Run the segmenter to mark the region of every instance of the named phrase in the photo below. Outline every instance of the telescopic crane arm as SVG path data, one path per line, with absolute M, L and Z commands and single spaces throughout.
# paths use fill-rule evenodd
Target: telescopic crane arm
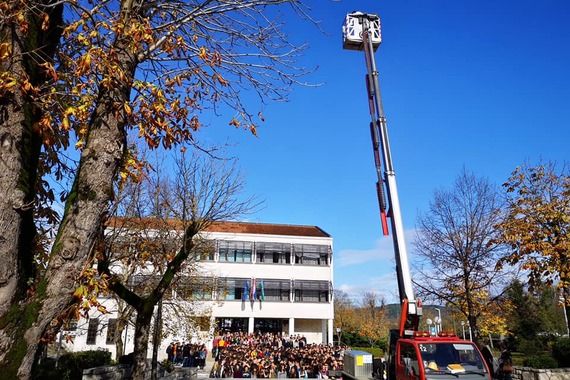
M 365 14 L 357 12 L 348 15 L 344 30 L 345 48 L 359 50 L 364 50 L 367 71 L 366 78 L 366 86 L 371 120 L 370 128 L 377 178 L 376 188 L 380 211 L 382 230 L 384 235 L 388 235 L 388 217 L 390 221 L 390 227 L 393 239 L 399 293 L 402 309 L 402 313 L 400 325 L 400 336 L 409 336 L 418 330 L 419 318 L 422 313 L 421 302 L 415 298 L 412 283 L 405 240 L 396 182 L 396 178 L 391 155 L 387 130 L 387 123 L 383 108 L 374 52 L 380 43 L 380 21 L 378 15 Z

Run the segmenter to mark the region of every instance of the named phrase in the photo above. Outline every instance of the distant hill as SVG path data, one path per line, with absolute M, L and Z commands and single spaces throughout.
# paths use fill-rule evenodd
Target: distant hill
M 388 319 L 400 319 L 401 304 L 385 304 Z M 423 304 L 423 314 L 426 315 L 426 314 L 433 315 L 437 315 L 437 310 L 434 310 L 437 308 L 441 310 L 442 316 L 447 315 L 447 312 L 445 307 L 437 305 L 427 305 Z

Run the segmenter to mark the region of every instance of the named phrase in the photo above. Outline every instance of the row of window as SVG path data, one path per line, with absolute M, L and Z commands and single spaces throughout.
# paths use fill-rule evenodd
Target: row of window
M 195 277 L 176 279 L 172 291 L 165 293 L 165 298 L 178 298 L 186 300 L 225 300 L 229 301 L 236 300 L 248 301 L 256 300 L 274 302 L 287 302 L 293 300 L 297 302 L 331 302 L 332 284 L 328 281 L 273 279 L 229 278 Z M 133 277 L 130 283 L 132 289 L 139 292 L 156 281 L 155 277 L 138 275 Z
M 323 303 L 330 302 L 332 291 L 330 282 L 326 281 L 290 280 L 267 280 L 259 279 L 255 280 L 236 278 L 227 278 L 221 286 L 221 290 L 225 300 L 256 300 L 265 301 L 288 302 L 292 299 L 296 302 L 304 302 Z
M 246 263 L 289 264 L 327 266 L 330 264 L 331 247 L 327 245 L 294 244 L 284 243 L 273 243 L 242 241 L 235 241 L 217 240 L 207 247 L 202 260 L 209 261 Z

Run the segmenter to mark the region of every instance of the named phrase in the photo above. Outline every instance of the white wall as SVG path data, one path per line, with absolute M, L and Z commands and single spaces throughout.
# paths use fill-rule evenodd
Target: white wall
M 206 301 L 201 304 L 193 303 L 193 309 L 209 309 L 213 318 L 220 317 L 243 318 L 274 318 L 287 319 L 294 318 L 294 333 L 306 336 L 309 342 L 326 342 L 333 333 L 331 320 L 335 318 L 331 294 L 331 301 L 324 303 L 308 303 L 257 301 L 253 302 L 247 301 Z M 231 263 L 205 262 L 201 264 L 200 272 L 204 275 L 222 277 L 303 280 L 333 281 L 333 269 L 331 256 L 329 266 L 308 266 L 291 264 Z M 81 320 L 75 333 L 74 343 L 66 345 L 71 350 L 76 351 L 100 349 L 110 350 L 115 357 L 115 345 L 106 345 L 106 339 L 107 333 L 106 320 L 110 318 L 116 318 L 116 308 L 113 301 L 110 299 L 103 302 L 111 313 L 102 316 L 94 312 L 93 317 L 100 316 L 100 325 L 96 345 L 86 345 L 86 339 L 88 322 Z M 289 236 L 211 232 L 204 235 L 208 238 L 239 241 L 268 242 L 300 244 L 315 244 L 332 246 L 332 238 L 327 237 Z M 172 339 L 187 340 L 200 340 L 204 338 L 198 336 L 186 337 L 180 335 L 164 338 L 159 351 L 159 361 L 166 357 L 165 349 Z M 125 354 L 133 351 L 133 328 L 129 327 L 127 333 L 122 335 L 126 345 Z M 149 348 L 148 356 L 153 355 Z M 208 344 L 208 350 L 212 349 Z

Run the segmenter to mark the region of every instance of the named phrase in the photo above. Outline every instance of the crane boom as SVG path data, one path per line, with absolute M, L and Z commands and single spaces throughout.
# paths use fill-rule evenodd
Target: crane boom
M 371 122 L 370 127 L 373 151 L 377 177 L 376 187 L 383 235 L 389 235 L 387 218 L 389 218 L 393 241 L 400 301 L 402 305 L 402 313 L 400 327 L 400 336 L 411 335 L 418 329 L 419 317 L 422 313 L 421 302 L 415 298 L 410 271 L 396 181 L 396 177 L 392 160 L 388 136 L 387 123 L 383 108 L 379 83 L 379 76 L 375 61 L 374 52 L 380 42 L 380 22 L 378 16 L 357 12 L 350 15 L 354 17 L 353 22 L 357 22 L 361 25 L 351 25 L 357 30 L 360 38 L 356 39 L 360 46 L 351 48 L 364 51 L 367 71 L 366 78 L 366 85 Z M 345 34 L 350 34 L 351 30 L 346 30 Z
M 366 84 L 371 121 L 370 128 L 377 179 L 376 187 L 383 233 L 387 235 L 392 232 L 401 309 L 400 329 L 390 331 L 387 353 L 387 374 L 389 380 L 402 380 L 407 379 L 428 380 L 450 375 L 458 378 L 460 373 L 463 380 L 491 380 L 492 374 L 480 351 L 473 342 L 459 339 L 454 333 L 440 332 L 435 336 L 426 331 L 419 331 L 419 321 L 422 314 L 421 302 L 414 295 L 396 183 L 396 178 L 391 155 L 387 130 L 387 123 L 383 108 L 374 52 L 381 42 L 380 20 L 377 15 L 354 12 L 347 15 L 343 30 L 344 39 L 343 48 L 364 51 L 367 71 Z

